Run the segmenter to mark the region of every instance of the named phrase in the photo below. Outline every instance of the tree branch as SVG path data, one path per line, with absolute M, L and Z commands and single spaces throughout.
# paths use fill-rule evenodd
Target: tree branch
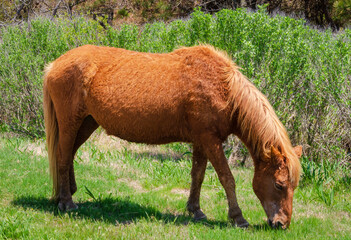
M 53 11 L 51 20 L 56 16 L 57 12 L 57 10 L 58 10 L 60 5 L 63 0 L 59 0 L 59 1 L 55 7 Z

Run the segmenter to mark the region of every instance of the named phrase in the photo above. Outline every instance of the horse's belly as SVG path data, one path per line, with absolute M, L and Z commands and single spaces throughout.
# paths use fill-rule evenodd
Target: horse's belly
M 93 107 L 91 114 L 98 123 L 106 130 L 107 134 L 116 136 L 123 139 L 134 142 L 154 144 L 159 144 L 177 141 L 188 141 L 185 116 L 179 107 L 173 104 L 161 103 L 156 101 L 152 104 L 148 104 L 144 102 L 143 106 L 139 106 L 139 103 L 135 102 L 127 106 L 121 103 L 114 105 L 102 105 Z
M 184 134 L 183 126 L 179 126 L 179 124 L 174 122 L 169 119 L 165 121 L 160 121 L 157 116 L 148 118 L 144 118 L 139 116 L 134 118 L 126 117 L 120 117 L 111 118 L 109 122 L 104 122 L 100 125 L 106 130 L 107 134 L 116 136 L 123 139 L 134 142 L 154 144 L 159 144 L 171 142 L 176 141 L 186 141 Z

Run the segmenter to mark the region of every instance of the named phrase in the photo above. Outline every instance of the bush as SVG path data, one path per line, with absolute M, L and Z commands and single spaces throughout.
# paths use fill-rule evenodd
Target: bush
M 37 19 L 19 26 L 8 26 L 1 28 L 0 59 L 0 84 L 1 88 L 0 97 L 0 125 L 4 128 L 16 132 L 22 133 L 31 137 L 41 137 L 44 135 L 42 102 L 42 78 L 44 65 L 48 63 L 70 49 L 86 43 L 94 43 L 98 42 L 99 35 L 96 29 L 98 29 L 97 23 L 93 22 L 87 22 L 82 18 L 78 18 L 72 21 L 62 19 L 57 22 L 51 22 L 47 19 Z
M 39 18 L 19 26 L 7 26 L 1 28 L 0 59 L 0 79 L 1 89 L 0 124 L 2 128 L 26 134 L 33 137 L 40 137 L 44 135 L 41 101 L 42 95 L 42 71 L 45 64 L 53 60 L 71 48 L 87 44 L 106 45 L 147 52 L 169 52 L 179 46 L 191 46 L 200 42 L 211 44 L 228 52 L 243 71 L 269 99 L 280 118 L 287 128 L 294 143 L 304 144 L 305 154 L 314 159 L 326 159 L 345 162 L 350 161 L 349 155 L 351 142 L 351 103 L 350 99 L 351 79 L 351 30 L 335 34 L 328 30 L 321 32 L 310 27 L 302 20 L 296 20 L 278 15 L 271 19 L 263 8 L 252 14 L 242 9 L 221 11 L 212 16 L 197 9 L 188 20 L 177 20 L 169 23 L 157 22 L 140 27 L 135 25 L 123 25 L 116 29 L 111 27 L 103 28 L 96 22 L 77 17 L 72 20 L 63 19 L 51 20 Z

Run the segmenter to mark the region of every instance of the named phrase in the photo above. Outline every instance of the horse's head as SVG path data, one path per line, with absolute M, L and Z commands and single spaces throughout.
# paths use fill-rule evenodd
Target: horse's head
M 290 225 L 292 212 L 293 196 L 294 190 L 297 186 L 299 180 L 292 181 L 291 176 L 291 169 L 289 169 L 289 159 L 273 146 L 271 148 L 271 159 L 266 159 L 260 162 L 255 168 L 255 172 L 253 180 L 253 188 L 255 193 L 259 199 L 267 215 L 269 225 L 275 228 L 277 227 L 285 229 Z M 294 150 L 297 157 L 300 158 L 302 149 L 302 146 L 296 146 Z

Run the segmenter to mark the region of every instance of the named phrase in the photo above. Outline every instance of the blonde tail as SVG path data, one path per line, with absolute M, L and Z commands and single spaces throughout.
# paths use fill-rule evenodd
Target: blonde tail
M 46 73 L 44 77 L 44 85 L 43 89 L 44 97 L 43 101 L 44 107 L 44 116 L 46 136 L 48 156 L 49 160 L 49 165 L 51 177 L 53 182 L 53 186 L 52 199 L 57 201 L 59 193 L 58 177 L 57 160 L 57 151 L 59 136 L 58 131 L 58 127 L 55 109 L 50 95 L 47 86 L 47 77 L 50 70 L 52 66 L 52 63 L 46 67 L 45 71 Z

